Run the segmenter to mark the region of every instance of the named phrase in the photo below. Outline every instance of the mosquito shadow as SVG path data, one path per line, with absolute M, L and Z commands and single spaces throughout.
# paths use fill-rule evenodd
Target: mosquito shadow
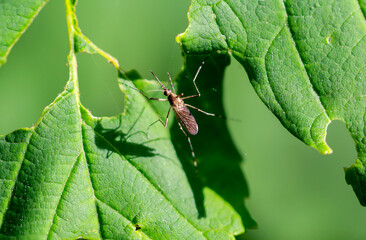
M 129 128 L 127 131 L 123 131 L 121 125 L 122 127 L 123 116 L 121 115 L 113 121 L 109 119 L 108 125 L 103 123 L 104 119 L 98 120 L 94 130 L 97 134 L 95 140 L 97 146 L 103 149 L 108 149 L 106 157 L 108 157 L 114 152 L 122 155 L 130 159 L 139 156 L 147 157 L 151 157 L 155 156 L 154 149 L 149 147 L 145 146 L 143 142 L 138 143 L 134 141 L 130 141 L 131 138 L 137 135 L 140 135 L 144 138 L 148 139 L 147 134 L 143 131 L 133 131 L 137 121 L 140 119 L 144 109 L 143 109 L 137 118 Z

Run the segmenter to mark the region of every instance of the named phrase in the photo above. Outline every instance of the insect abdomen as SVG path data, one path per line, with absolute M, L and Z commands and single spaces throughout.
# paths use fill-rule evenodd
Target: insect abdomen
M 196 135 L 198 132 L 198 125 L 194 117 L 188 109 L 189 108 L 184 107 L 182 108 L 173 108 L 173 109 L 177 115 L 178 118 L 188 132 L 188 133 L 192 135 Z

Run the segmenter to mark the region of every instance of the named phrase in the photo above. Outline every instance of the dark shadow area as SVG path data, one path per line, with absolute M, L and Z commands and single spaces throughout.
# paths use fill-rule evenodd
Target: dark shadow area
M 206 218 L 206 211 L 204 205 L 204 200 L 203 189 L 204 185 L 202 180 L 204 177 L 200 170 L 200 163 L 198 163 L 199 168 L 198 169 L 194 167 L 193 161 L 189 144 L 185 135 L 181 131 L 176 121 L 175 121 L 171 129 L 172 139 L 175 148 L 177 152 L 178 157 L 182 165 L 184 171 L 186 175 L 194 196 L 195 203 L 197 210 L 199 218 Z M 196 148 L 193 142 L 193 147 L 196 153 Z
M 195 117 L 199 126 L 199 133 L 195 136 L 190 136 L 198 164 L 197 173 L 194 167 L 190 149 L 187 139 L 179 128 L 176 121 L 171 129 L 173 142 L 188 178 L 194 194 L 196 204 L 200 217 L 205 217 L 205 213 L 203 203 L 203 187 L 206 186 L 212 189 L 234 207 L 235 210 L 239 213 L 246 228 L 252 228 L 256 226 L 255 222 L 251 217 L 244 203 L 245 199 L 249 196 L 249 192 L 245 177 L 240 165 L 243 159 L 234 144 L 227 127 L 225 119 L 206 115 L 193 109 L 189 109 Z M 200 97 L 185 100 L 185 102 L 194 106 L 204 111 L 218 115 L 225 116 L 222 100 L 222 81 L 225 67 L 229 64 L 230 60 L 229 55 L 215 55 L 208 58 L 201 71 L 196 81 L 197 87 L 202 93 Z M 192 81 L 198 68 L 201 64 L 205 56 L 188 56 L 186 59 L 186 69 L 178 77 L 179 89 L 177 93 L 183 92 L 184 96 L 188 96 L 197 94 Z M 204 94 L 210 89 L 215 89 L 218 91 L 214 94 Z
M 110 125 L 106 126 L 102 123 L 103 119 L 98 120 L 96 126 L 93 130 L 97 133 L 95 141 L 97 146 L 104 149 L 108 149 L 108 153 L 106 157 L 109 157 L 112 152 L 116 152 L 116 149 L 121 154 L 128 159 L 130 159 L 138 156 L 149 157 L 155 156 L 154 149 L 148 147 L 141 144 L 135 143 L 127 140 L 133 136 L 139 134 L 143 135 L 146 139 L 148 138 L 147 134 L 143 131 L 134 131 L 134 127 L 137 122 L 141 117 L 144 111 L 143 108 L 138 117 L 129 128 L 128 130 L 124 132 L 121 127 L 124 115 L 120 115 L 116 117 L 116 121 L 109 121 Z

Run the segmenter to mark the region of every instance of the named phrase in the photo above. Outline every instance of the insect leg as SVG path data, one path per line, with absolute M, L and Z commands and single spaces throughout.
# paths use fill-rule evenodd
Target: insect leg
M 199 97 L 201 96 L 199 95 L 193 95 L 191 96 L 181 97 L 182 100 L 190 98 Z
M 160 122 L 162 123 L 164 127 L 166 127 L 168 123 L 169 116 L 171 109 L 171 108 L 170 106 L 165 120 L 165 124 L 159 117 L 159 119 L 152 123 L 151 123 L 147 129 L 147 132 L 150 128 L 150 127 L 154 125 L 155 123 Z
M 194 109 L 207 115 L 216 117 L 229 120 L 238 122 L 242 122 L 240 120 L 233 118 L 228 118 L 224 116 L 211 113 L 206 112 L 200 109 L 189 104 L 185 104 L 186 106 Z
M 187 106 L 194 109 L 207 115 L 219 117 L 223 117 L 222 116 L 211 113 L 206 112 L 198 108 L 188 104 L 184 104 Z
M 206 57 L 202 62 L 200 66 L 197 71 L 193 80 L 193 83 L 196 89 L 198 94 L 194 95 L 181 98 L 182 99 L 186 99 L 196 97 L 200 97 L 201 95 L 199 91 L 195 81 L 196 81 L 198 75 L 204 64 L 208 57 Z
M 169 115 L 172 107 L 169 107 L 169 108 L 166 118 L 165 123 L 162 123 L 164 122 L 160 119 L 159 118 L 160 122 L 165 126 L 163 127 L 167 127 L 167 124 L 169 119 Z
M 197 162 L 196 160 L 194 151 L 193 146 L 191 142 L 190 138 L 186 133 L 183 128 L 179 120 L 175 114 L 177 122 L 181 130 L 187 138 L 188 141 L 191 149 L 191 153 L 194 161 L 194 165 L 196 169 L 197 167 Z

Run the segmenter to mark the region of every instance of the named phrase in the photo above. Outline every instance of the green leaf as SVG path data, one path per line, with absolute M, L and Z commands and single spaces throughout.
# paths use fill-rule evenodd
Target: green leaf
M 230 53 L 241 63 L 247 72 L 254 88 L 261 99 L 291 133 L 305 143 L 325 154 L 332 152 L 325 142 L 327 127 L 331 120 L 343 120 L 355 141 L 358 157 L 356 164 L 346 170 L 346 182 L 351 184 L 362 205 L 366 205 L 366 135 L 366 111 L 366 46 L 365 1 L 333 1 L 319 0 L 303 1 L 299 0 L 275 1 L 241 1 L 237 0 L 223 1 L 205 1 L 193 1 L 189 13 L 190 24 L 186 32 L 177 37 L 177 41 L 181 43 L 186 54 L 199 54 L 211 52 Z
M 251 217 L 246 208 L 244 201 L 249 195 L 249 191 L 247 185 L 244 174 L 240 167 L 242 159 L 232 140 L 227 127 L 226 121 L 232 121 L 232 119 L 225 120 L 224 118 L 208 116 L 191 108 L 191 112 L 196 119 L 199 126 L 199 133 L 195 136 L 190 137 L 198 163 L 197 169 L 194 168 L 192 162 L 193 161 L 187 137 L 183 134 L 176 121 L 174 121 L 170 129 L 174 146 L 177 151 L 179 158 L 188 177 L 191 187 L 195 193 L 196 205 L 204 216 L 205 212 L 202 199 L 202 188 L 206 186 L 212 189 L 227 201 L 239 213 L 246 228 L 252 228 L 256 226 L 255 222 Z M 207 112 L 215 114 L 219 116 L 225 116 L 222 102 L 223 98 L 222 93 L 223 93 L 222 82 L 224 70 L 230 61 L 227 55 L 212 55 L 203 66 L 197 78 L 196 82 L 202 94 L 200 98 L 187 99 L 185 102 Z M 175 81 L 173 82 L 177 93 L 183 93 L 188 96 L 197 94 L 192 81 L 200 65 L 205 57 L 199 56 L 186 56 L 184 67 Z M 129 77 L 139 89 L 143 89 L 146 93 L 151 90 L 161 89 L 160 85 L 155 81 L 147 81 L 136 74 Z M 160 115 L 160 119 L 165 120 L 169 108 L 169 104 L 158 101 L 150 101 L 156 112 Z M 157 94 L 150 92 L 148 96 L 160 98 L 164 97 L 161 92 Z M 166 81 L 165 86 L 170 86 L 170 82 Z M 164 77 L 160 76 L 160 80 L 164 82 Z M 176 119 L 172 116 L 170 121 Z M 155 127 L 160 128 L 160 123 Z M 170 115 L 174 115 L 173 111 Z
M 197 173 L 191 163 L 192 159 L 187 141 L 177 127 L 173 125 L 172 132 L 160 125 L 156 125 L 147 130 L 150 124 L 157 120 L 162 109 L 142 96 L 133 85 L 131 80 L 148 88 L 156 86 L 156 82 L 151 85 L 135 72 L 123 73 L 120 69 L 117 60 L 99 48 L 83 35 L 77 24 L 75 9 L 76 1 L 66 0 L 66 15 L 70 45 L 68 61 L 70 77 L 64 90 L 44 111 L 39 121 L 31 128 L 17 130 L 0 138 L 0 237 L 8 239 L 180 239 L 231 239 L 244 232 L 243 221 L 247 227 L 254 224 L 244 206 L 244 199 L 249 195 L 243 174 L 239 166 L 241 159 L 228 134 L 226 126 L 222 118 L 212 122 L 207 119 L 202 119 L 202 123 L 210 124 L 210 128 L 202 128 L 201 141 L 209 136 L 212 129 L 218 139 L 205 146 L 202 142 L 197 142 L 197 158 L 202 161 Z M 76 52 L 98 53 L 110 61 L 119 71 L 119 82 L 121 90 L 125 93 L 124 112 L 114 117 L 94 117 L 80 102 L 78 85 Z M 226 55 L 211 58 L 203 75 L 212 78 L 200 83 L 215 86 L 219 91 L 219 95 L 205 104 L 222 112 L 221 97 L 221 83 L 223 71 L 229 60 Z M 180 75 L 182 86 L 191 82 L 181 80 L 194 73 L 202 58 L 188 58 L 185 67 Z
M 6 62 L 7 56 L 14 45 L 29 26 L 32 22 L 39 12 L 48 1 L 49 0 L 16 0 L 18 1 L 10 0 L 2 0 L 0 3 L 0 66 Z
M 150 129 L 148 137 L 144 131 L 151 122 L 158 118 L 152 107 L 140 93 L 125 86 L 130 84 L 128 80 L 120 79 L 121 86 L 125 92 L 125 112 L 115 117 L 94 117 L 83 107 L 79 105 L 77 92 L 71 81 L 61 95 L 49 106 L 45 110 L 39 122 L 30 129 L 21 129 L 0 138 L 0 174 L 3 178 L 0 182 L 1 195 L 0 202 L 1 235 L 5 238 L 30 238 L 71 239 L 79 238 L 98 239 L 102 238 L 125 239 L 145 238 L 156 239 L 178 239 L 184 237 L 192 239 L 216 238 L 220 236 L 226 239 L 243 231 L 240 217 L 229 204 L 212 189 L 206 186 L 201 189 L 204 217 L 196 206 L 195 195 L 172 145 L 168 130 L 161 126 Z M 137 224 L 142 229 L 136 230 Z

